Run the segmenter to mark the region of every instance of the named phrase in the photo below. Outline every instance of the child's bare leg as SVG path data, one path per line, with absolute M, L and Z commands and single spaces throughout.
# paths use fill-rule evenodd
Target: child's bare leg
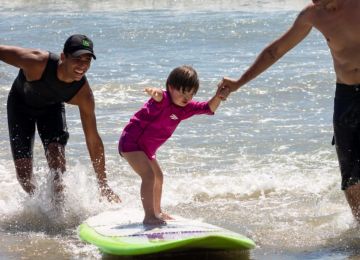
M 134 170 L 142 179 L 141 188 L 141 198 L 143 206 L 145 212 L 145 216 L 143 222 L 145 224 L 150 225 L 154 225 L 165 224 L 166 222 L 158 217 L 155 213 L 154 201 L 155 201 L 154 187 L 155 183 L 155 175 L 150 164 L 150 160 L 147 157 L 144 152 L 140 151 L 134 152 L 122 153 L 123 156 Z
M 156 159 L 151 161 L 150 160 L 151 166 L 155 176 L 154 195 L 155 200 L 154 203 L 155 214 L 159 217 L 164 220 L 167 220 L 174 219 L 162 211 L 161 206 L 162 191 L 163 181 L 163 174 L 159 164 L 158 163 Z

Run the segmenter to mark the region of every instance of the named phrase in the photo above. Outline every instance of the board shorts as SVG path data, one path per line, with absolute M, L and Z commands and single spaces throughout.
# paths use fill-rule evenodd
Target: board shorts
M 33 147 L 35 135 L 35 129 L 37 128 L 41 140 L 46 153 L 49 143 L 58 143 L 65 146 L 68 140 L 69 136 L 67 129 L 65 114 L 65 108 L 64 103 L 59 103 L 42 108 L 36 108 L 26 105 L 21 96 L 13 89 L 12 89 L 9 94 L 7 102 L 7 107 L 8 125 L 11 149 L 14 160 L 26 158 L 32 158 L 33 154 Z
M 145 153 L 149 160 L 154 160 L 156 157 L 156 155 L 148 152 L 144 149 L 138 144 L 138 139 L 127 132 L 125 131 L 124 130 L 119 140 L 118 147 L 119 154 L 122 156 L 122 152 L 130 152 L 141 151 Z
M 351 186 L 360 182 L 360 85 L 349 85 L 337 83 L 336 88 L 334 103 L 333 125 L 334 129 L 334 135 L 333 144 L 335 144 L 338 159 L 342 178 L 341 189 L 345 190 Z

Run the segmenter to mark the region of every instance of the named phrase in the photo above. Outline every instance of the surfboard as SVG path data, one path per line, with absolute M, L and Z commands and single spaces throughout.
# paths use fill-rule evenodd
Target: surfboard
M 166 225 L 158 226 L 147 226 L 142 224 L 141 221 L 130 218 L 126 221 L 119 216 L 124 216 L 124 212 L 114 211 L 108 211 L 89 218 L 82 223 L 78 229 L 79 237 L 83 240 L 98 247 L 102 252 L 114 255 L 120 255 L 125 256 L 149 254 L 193 250 L 246 250 L 254 248 L 255 244 L 252 240 L 245 236 L 217 226 L 196 220 L 192 220 L 177 216 L 174 216 L 174 220 L 169 220 Z

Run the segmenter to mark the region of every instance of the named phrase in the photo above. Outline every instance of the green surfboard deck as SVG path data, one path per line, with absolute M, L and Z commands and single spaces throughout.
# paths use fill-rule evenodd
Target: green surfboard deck
M 206 223 L 178 217 L 175 220 L 167 221 L 167 225 L 154 227 L 145 226 L 139 222 L 126 224 L 122 223 L 111 223 L 103 222 L 100 216 L 97 220 L 96 218 L 91 218 L 80 225 L 78 229 L 78 233 L 81 239 L 96 246 L 102 251 L 109 254 L 127 256 L 159 253 L 202 249 L 209 250 L 247 250 L 255 247 L 255 243 L 250 239 L 240 234 Z M 116 218 L 116 212 L 114 212 L 114 218 Z

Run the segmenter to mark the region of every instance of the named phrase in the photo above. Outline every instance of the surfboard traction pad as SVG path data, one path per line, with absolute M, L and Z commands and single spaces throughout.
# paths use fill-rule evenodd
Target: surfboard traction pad
M 198 249 L 217 250 L 247 250 L 255 247 L 255 243 L 250 239 L 240 234 L 203 222 L 186 219 L 176 216 L 174 220 L 167 221 L 167 225 L 159 226 L 146 226 L 141 223 L 117 224 L 105 224 L 97 223 L 90 218 L 79 226 L 78 233 L 81 239 L 98 247 L 102 251 L 106 253 L 118 255 L 137 255 L 157 253 L 173 251 L 181 251 Z

